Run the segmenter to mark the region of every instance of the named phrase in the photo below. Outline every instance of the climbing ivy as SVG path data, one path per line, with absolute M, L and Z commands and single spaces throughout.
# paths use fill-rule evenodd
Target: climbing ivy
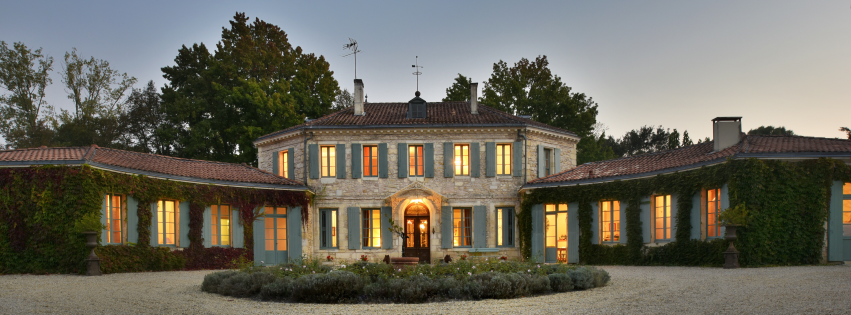
M 525 258 L 531 257 L 531 209 L 533 205 L 545 203 L 578 203 L 579 245 L 580 262 L 592 264 L 655 265 L 704 265 L 717 266 L 723 264 L 723 252 L 728 244 L 722 239 L 704 241 L 691 239 L 692 196 L 704 189 L 713 189 L 727 183 L 731 208 L 741 203 L 748 206 L 751 223 L 747 228 L 740 228 L 735 246 L 741 251 L 740 263 L 746 266 L 800 264 L 811 264 L 819 261 L 824 243 L 825 223 L 828 215 L 830 188 L 834 180 L 851 181 L 851 168 L 840 161 L 826 158 L 798 162 L 750 159 L 728 160 L 720 164 L 683 172 L 661 175 L 650 178 L 577 186 L 535 189 L 525 197 L 518 218 L 521 251 Z M 677 199 L 677 212 L 675 241 L 661 246 L 648 247 L 644 245 L 640 206 L 642 198 L 654 194 L 674 194 L 681 197 Z M 626 245 L 604 245 L 592 244 L 592 223 L 592 204 L 601 200 L 621 200 L 626 212 Z

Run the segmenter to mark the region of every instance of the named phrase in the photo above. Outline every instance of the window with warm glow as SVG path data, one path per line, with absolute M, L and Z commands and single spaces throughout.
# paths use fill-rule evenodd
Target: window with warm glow
M 321 176 L 324 177 L 336 177 L 336 150 L 335 146 L 321 146 L 320 160 Z
M 707 235 L 706 236 L 710 238 L 721 237 L 720 230 L 720 226 L 717 221 L 720 210 L 720 189 L 711 189 L 706 191 L 707 195 L 706 196 L 706 211 L 707 215 L 706 222 L 707 226 L 706 231 Z
M 122 226 L 123 214 L 121 210 L 122 208 L 122 197 L 119 195 L 106 194 L 106 222 L 107 236 L 106 243 L 113 244 L 118 244 L 122 243 Z
M 669 241 L 671 238 L 671 225 L 672 221 L 671 214 L 671 196 L 669 195 L 654 196 L 654 204 L 655 212 L 654 210 L 655 222 L 655 241 Z
M 546 248 L 556 248 L 556 256 L 558 261 L 563 262 L 567 262 L 567 256 L 568 234 L 567 229 L 568 209 L 567 204 L 545 204 L 545 230 Z
M 514 208 L 496 208 L 496 217 L 497 225 L 496 229 L 497 233 L 497 247 L 514 247 Z
M 600 206 L 601 212 L 601 241 L 604 242 L 613 242 L 612 243 L 620 241 L 620 210 L 619 201 L 602 201 Z
M 157 223 L 158 245 L 176 245 L 177 226 L 176 223 L 178 204 L 176 201 L 168 200 L 159 200 L 157 204 Z
M 338 247 L 337 240 L 337 209 L 320 209 L 320 249 L 330 249 Z
M 424 172 L 423 159 L 423 145 L 412 145 L 408 147 L 409 167 L 409 176 L 423 176 Z
M 553 175 L 552 174 L 553 169 L 552 164 L 552 149 L 545 148 L 544 151 L 544 163 L 545 173 L 544 171 L 545 176 Z
M 211 205 L 211 217 L 212 245 L 217 246 L 231 246 L 231 208 L 227 205 Z
M 286 151 L 280 151 L 279 153 L 278 162 L 278 166 L 279 174 L 276 175 L 278 175 L 287 178 L 291 178 L 289 177 L 288 168 L 288 157 L 289 153 L 288 150 L 284 150 Z
M 287 219 L 286 217 L 287 211 L 286 207 L 280 207 L 266 206 L 264 210 L 265 215 L 264 224 L 265 251 L 287 251 Z
M 844 197 L 843 204 L 843 236 L 851 236 L 851 183 L 845 183 L 843 187 L 843 199 Z
M 455 171 L 455 175 L 469 175 L 469 163 L 470 159 L 469 152 L 469 144 L 454 144 L 454 157 Z
M 381 222 L 380 209 L 363 209 L 362 214 L 363 248 L 381 248 Z
M 472 245 L 471 239 L 472 237 L 471 231 L 472 221 L 472 208 L 455 208 L 453 211 L 453 245 L 456 247 L 468 247 Z
M 512 144 L 496 144 L 496 159 L 497 175 L 511 175 L 512 167 L 511 168 Z
M 363 176 L 368 177 L 377 177 L 379 168 L 378 163 L 378 146 L 363 146 Z

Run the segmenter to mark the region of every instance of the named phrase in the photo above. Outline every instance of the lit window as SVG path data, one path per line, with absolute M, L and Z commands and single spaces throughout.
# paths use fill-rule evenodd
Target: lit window
M 363 176 L 368 177 L 378 177 L 378 146 L 363 146 Z
M 231 212 L 228 205 L 211 205 L 211 215 L 212 245 L 219 246 L 231 246 L 230 236 L 231 238 Z
M 602 242 L 618 242 L 620 239 L 620 224 L 619 226 L 620 212 L 619 201 L 603 201 L 601 204 L 601 224 L 602 230 L 601 234 Z
M 567 251 L 568 239 L 567 231 L 568 209 L 567 204 L 545 204 L 545 209 L 546 247 L 555 249 L 556 255 L 556 260 L 560 262 L 567 262 Z
M 514 208 L 496 208 L 497 218 L 497 246 L 504 247 L 514 247 Z
M 337 209 L 320 209 L 320 249 L 326 249 L 337 248 Z
M 713 238 L 714 237 L 720 237 L 720 226 L 717 220 L 720 210 L 720 189 L 711 189 L 707 190 L 707 194 L 706 199 L 707 203 L 706 207 L 707 211 L 707 230 L 707 237 Z
M 409 165 L 409 176 L 423 176 L 424 171 L 423 168 L 423 145 L 412 145 L 408 147 Z
M 287 178 L 291 178 L 289 177 L 288 168 L 288 158 L 289 154 L 288 150 L 284 150 L 286 151 L 280 151 L 279 153 L 278 162 L 278 166 L 279 174 L 276 175 L 278 175 Z
M 671 195 L 664 195 L 662 196 L 655 196 L 655 237 L 656 241 L 667 241 L 671 239 Z
M 368 248 L 381 248 L 381 223 L 380 209 L 362 209 L 363 223 L 362 227 L 363 231 L 363 247 Z
M 287 251 L 287 217 L 286 219 L 287 209 L 284 207 L 278 207 L 266 206 L 264 210 L 265 216 L 264 225 L 265 251 Z
M 844 197 L 843 204 L 843 236 L 851 236 L 851 183 L 845 183 L 843 187 L 843 199 Z
M 512 144 L 496 144 L 496 159 L 497 175 L 511 175 L 511 166 Z
M 321 159 L 320 164 L 322 177 L 336 177 L 336 150 L 335 146 L 321 146 Z
M 469 151 L 469 144 L 455 144 L 454 147 L 454 157 L 455 171 L 455 175 L 469 175 L 469 158 L 470 160 Z
M 472 238 L 471 230 L 472 222 L 472 208 L 457 208 L 453 210 L 453 245 L 456 247 L 472 246 L 471 238 Z
M 121 209 L 122 207 L 122 199 L 120 195 L 106 194 L 106 206 L 107 236 L 106 243 L 113 244 L 118 244 L 122 243 L 122 221 L 123 217 Z
M 157 207 L 157 223 L 158 245 L 176 245 L 177 226 L 176 223 L 178 204 L 176 201 L 168 200 L 159 200 Z

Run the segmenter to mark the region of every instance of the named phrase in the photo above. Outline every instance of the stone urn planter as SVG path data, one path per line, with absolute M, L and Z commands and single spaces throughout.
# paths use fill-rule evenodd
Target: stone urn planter
M 96 254 L 94 250 L 98 246 L 97 237 L 98 232 L 88 231 L 90 232 L 82 232 L 86 237 L 86 247 L 90 248 L 90 255 L 86 259 L 86 276 L 98 276 L 102 275 L 100 267 L 100 259 Z
M 419 257 L 391 257 L 390 260 L 391 264 L 395 270 L 398 270 L 404 268 L 415 266 L 419 263 Z
M 723 268 L 727 269 L 731 269 L 740 268 L 738 260 L 739 256 L 739 250 L 738 252 L 734 245 L 734 242 L 737 238 L 736 232 L 738 227 L 741 225 L 734 224 L 730 224 L 725 226 L 725 239 L 729 241 L 729 246 L 725 252 L 724 250 L 725 263 Z

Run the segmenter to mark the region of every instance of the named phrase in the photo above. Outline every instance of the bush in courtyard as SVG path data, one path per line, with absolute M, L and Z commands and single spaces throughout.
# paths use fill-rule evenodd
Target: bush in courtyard
M 567 274 L 572 278 L 574 287 L 580 290 L 592 288 L 593 286 L 594 277 L 592 271 L 587 267 L 581 267 L 568 271 Z
M 281 300 L 288 299 L 292 292 L 292 284 L 293 280 L 287 276 L 282 278 L 277 278 L 274 282 L 268 283 L 262 286 L 260 292 L 260 297 L 265 300 Z
M 262 286 L 266 284 L 274 282 L 276 278 L 271 274 L 263 272 L 258 272 L 256 273 L 239 273 L 221 281 L 218 288 L 218 293 L 226 296 L 243 297 L 253 296 L 259 293 Z
M 553 292 L 565 292 L 570 291 L 574 289 L 573 279 L 570 275 L 562 273 L 554 273 L 548 275 L 549 280 L 551 288 Z
M 222 281 L 235 275 L 239 272 L 231 271 L 223 271 L 221 272 L 217 272 L 211 273 L 205 276 L 201 287 L 202 291 L 212 293 L 218 293 L 218 288 Z
M 323 274 L 311 274 L 300 277 L 295 280 L 292 287 L 292 300 L 300 302 L 327 303 L 335 303 L 353 299 L 359 295 L 363 290 L 364 282 L 361 277 L 351 272 L 343 271 L 336 271 Z
M 445 297 L 460 297 L 464 291 L 463 284 L 457 279 L 453 277 L 447 277 L 439 279 L 438 284 L 438 290 L 439 294 Z
M 541 294 L 545 293 L 550 292 L 551 288 L 548 276 L 542 275 L 532 275 L 527 279 L 529 290 L 532 294 Z
M 124 245 L 110 245 L 108 246 L 100 246 L 95 249 L 96 253 L 101 260 L 101 271 L 106 274 L 112 273 L 154 271 L 166 271 L 181 270 L 185 268 L 186 260 L 179 252 L 173 252 L 169 248 L 161 247 L 138 246 Z
M 610 276 L 608 272 L 602 269 L 599 269 L 591 267 L 591 268 L 593 275 L 593 287 L 601 287 L 607 285 L 610 280 Z

